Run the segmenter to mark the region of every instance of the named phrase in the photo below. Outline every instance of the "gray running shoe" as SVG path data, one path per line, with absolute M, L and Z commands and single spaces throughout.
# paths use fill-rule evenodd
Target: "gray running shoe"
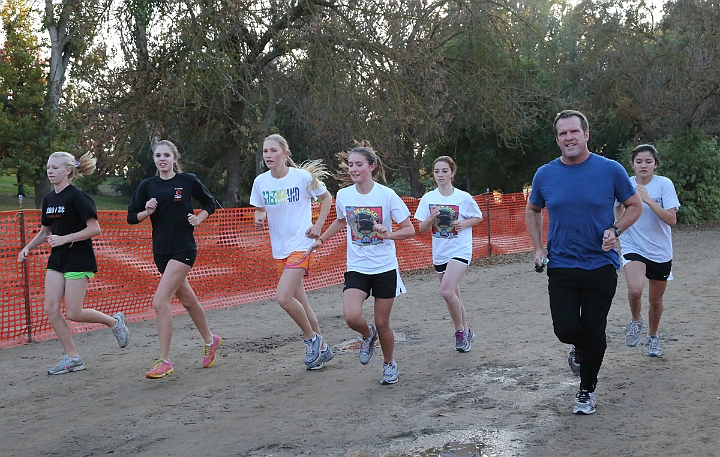
M 306 365 L 312 364 L 317 362 L 320 356 L 320 349 L 323 344 L 323 337 L 315 332 L 315 340 L 304 340 L 306 347 L 306 356 L 304 361 Z
M 383 363 L 383 376 L 379 384 L 388 385 L 397 383 L 398 381 L 399 372 L 397 364 L 395 361 L 388 363 Z
M 647 336 L 647 346 L 646 355 L 652 357 L 658 357 L 662 356 L 662 350 L 657 336 Z
M 641 341 L 640 335 L 642 327 L 642 321 L 637 321 L 631 320 L 628 326 L 626 336 L 626 342 L 628 346 L 633 347 L 637 346 Z
M 364 365 L 369 363 L 373 359 L 374 353 L 375 343 L 378 337 L 376 329 L 374 325 L 368 325 L 371 332 L 371 338 L 364 338 L 363 337 L 359 354 L 359 358 L 360 362 Z
M 113 318 L 117 320 L 116 326 L 112 327 L 112 331 L 119 344 L 120 348 L 124 348 L 128 345 L 130 337 L 130 333 L 126 325 L 126 319 L 123 312 L 120 312 L 113 314 Z
M 596 412 L 596 407 L 597 403 L 596 398 L 594 393 L 589 392 L 586 390 L 579 390 L 576 396 L 577 400 L 575 405 L 573 409 L 573 414 L 583 415 L 587 415 L 592 414 Z
M 581 357 L 581 353 L 577 350 L 575 346 L 572 346 L 571 350 L 568 356 L 568 362 L 571 372 L 576 376 L 580 376 Z
M 76 371 L 80 371 L 85 369 L 85 365 L 83 361 L 81 355 L 76 358 L 71 358 L 67 355 L 63 355 L 56 366 L 48 370 L 48 374 L 53 375 L 57 375 Z
M 308 370 L 318 370 L 323 367 L 325 362 L 328 362 L 334 358 L 334 354 L 328 344 L 326 350 L 322 351 L 321 352 L 320 356 L 316 362 L 306 365 Z
M 465 352 L 465 351 L 467 347 L 467 343 L 466 336 L 464 330 L 458 330 L 455 332 L 456 346 L 456 350 L 460 352 Z

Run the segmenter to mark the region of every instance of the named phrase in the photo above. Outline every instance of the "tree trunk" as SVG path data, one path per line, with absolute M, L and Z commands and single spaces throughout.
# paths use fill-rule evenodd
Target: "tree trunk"
M 51 50 L 49 63 L 45 101 L 45 124 L 40 130 L 38 137 L 38 147 L 37 154 L 46 156 L 55 151 L 47 151 L 46 148 L 52 145 L 55 132 L 54 126 L 64 85 L 66 72 L 71 58 L 70 39 L 74 32 L 66 30 L 72 8 L 70 1 L 64 4 L 58 17 L 56 19 L 52 0 L 45 0 L 45 19 L 51 43 Z M 50 184 L 47 178 L 44 157 L 37 157 L 39 164 L 35 174 L 35 182 L 34 186 L 35 194 L 34 200 L 36 208 L 41 208 L 43 198 L 50 190 Z
M 255 154 L 255 170 L 256 176 L 263 173 L 263 165 L 262 167 L 263 160 L 262 155 L 264 139 L 267 135 L 268 130 L 275 114 L 277 103 L 273 83 L 268 81 L 266 85 L 268 96 L 268 106 L 257 135 L 258 141 L 258 147 Z
M 425 190 L 420 181 L 420 170 L 421 166 L 419 158 L 419 154 L 416 153 L 414 142 L 410 138 L 406 138 L 403 142 L 403 147 L 407 158 L 406 162 L 406 166 L 408 170 L 409 183 L 411 196 L 415 198 L 419 198 L 423 196 Z
M 235 140 L 228 148 L 226 160 L 226 169 L 227 173 L 226 182 L 226 186 L 222 203 L 224 207 L 236 207 L 240 206 L 239 192 L 242 181 L 241 176 L 241 170 L 242 156 L 241 145 L 243 142 L 242 133 L 238 127 L 235 134 Z M 245 103 L 241 99 L 233 102 L 232 112 L 234 113 L 233 120 L 239 126 L 243 124 Z

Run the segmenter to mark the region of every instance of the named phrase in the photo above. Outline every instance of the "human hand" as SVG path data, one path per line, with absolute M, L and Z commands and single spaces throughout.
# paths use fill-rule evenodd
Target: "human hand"
M 310 247 L 306 250 L 305 255 L 306 256 L 310 255 L 310 253 L 311 253 L 317 249 L 323 244 L 322 240 L 318 239 L 316 239 Z
M 638 195 L 644 203 L 648 203 L 651 199 L 645 186 L 640 184 L 636 184 L 636 191 Z
M 158 204 L 157 200 L 154 197 L 147 201 L 145 206 L 145 210 L 149 216 L 154 213 L 156 209 Z
M 319 227 L 315 224 L 306 230 L 305 234 L 308 238 L 317 239 L 320 235 L 323 227 Z
M 73 241 L 72 235 L 48 235 L 47 240 L 48 244 L 53 248 L 66 244 Z
M 388 228 L 383 225 L 376 222 L 373 227 L 373 229 L 376 233 L 378 237 L 378 238 L 385 239 L 389 237 L 391 232 L 388 229 Z
M 188 213 L 187 215 L 187 219 L 191 226 L 192 225 L 194 227 L 198 226 L 201 222 L 199 218 L 193 213 Z
M 614 248 L 616 244 L 616 238 L 614 230 L 609 229 L 604 231 L 602 246 L 603 251 L 608 251 Z
M 26 246 L 19 252 L 18 257 L 18 262 L 21 262 L 27 259 L 29 255 L 29 250 L 27 246 Z
M 264 227 L 265 220 L 266 216 L 261 216 L 255 215 L 254 220 L 254 228 L 257 230 L 262 230 Z
M 467 228 L 467 222 L 464 220 L 457 220 L 453 222 L 453 228 L 458 232 L 459 232 L 464 229 Z

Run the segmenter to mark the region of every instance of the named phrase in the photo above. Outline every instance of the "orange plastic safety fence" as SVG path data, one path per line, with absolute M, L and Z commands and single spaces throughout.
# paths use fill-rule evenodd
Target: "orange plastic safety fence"
M 243 304 L 273 297 L 278 277 L 271 254 L 269 235 L 266 229 L 258 231 L 253 228 L 253 208 L 220 209 L 195 230 L 199 256 L 188 278 L 205 310 Z M 130 320 L 153 319 L 152 298 L 160 277 L 154 264 L 151 248 L 151 226 L 149 221 L 133 226 L 126 224 L 126 212 L 99 211 L 99 220 L 103 233 L 93 240 L 99 271 L 89 283 L 84 305 L 108 314 L 123 311 Z M 56 337 L 44 313 L 44 279 L 49 247 L 45 243 L 31 253 L 26 265 L 17 261 L 17 254 L 32 238 L 39 228 L 41 214 L 36 210 L 20 212 L 0 212 L 0 267 L 0 348 Z M 524 213 L 527 194 L 485 194 L 475 197 L 485 217 L 481 224 L 473 228 L 473 258 L 532 250 L 532 245 L 526 230 Z M 305 285 L 309 290 L 342 283 L 346 264 L 345 231 L 325 242 L 316 254 L 315 264 Z M 426 268 L 432 265 L 430 236 L 427 232 L 397 243 L 398 260 L 402 271 Z M 98 328 L 102 325 L 70 322 L 74 332 Z M 402 197 L 413 215 L 419 199 Z M 175 299 L 172 308 L 174 314 L 184 312 L 184 308 Z M 326 221 L 326 227 L 336 218 L 334 208 Z M 412 219 L 416 229 L 418 221 Z

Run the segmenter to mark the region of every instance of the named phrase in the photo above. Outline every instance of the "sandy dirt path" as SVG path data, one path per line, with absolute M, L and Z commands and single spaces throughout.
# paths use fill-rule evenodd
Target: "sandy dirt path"
M 712 345 L 719 325 L 720 228 L 675 230 L 674 280 L 668 287 L 660 333 L 665 356 L 653 359 L 646 356 L 642 347 L 628 348 L 623 337 L 629 318 L 624 277 L 620 271 L 618 291 L 608 320 L 608 348 L 598 384 L 598 411 L 590 417 L 571 414 L 578 382 L 566 365 L 568 346 L 558 342 L 552 332 L 546 288 L 547 277 L 533 272 L 530 253 L 495 258 L 473 266 L 461 285 L 469 319 L 477 335 L 472 351 L 464 355 L 454 350 L 453 329 L 433 271 L 414 272 L 403 275 L 409 293 L 397 299 L 391 320 L 396 334 L 400 382 L 393 386 L 380 386 L 382 356 L 363 367 L 357 359 L 357 335 L 346 326 L 342 316 L 340 285 L 309 293 L 310 301 L 337 356 L 320 371 L 306 371 L 302 362 L 304 350 L 298 329 L 272 299 L 207 313 L 211 328 L 225 339 L 214 368 L 201 369 L 202 340 L 186 315 L 176 317 L 172 353 L 175 373 L 162 380 L 147 381 L 143 375 L 157 356 L 158 346 L 154 321 L 130 323 L 132 338 L 128 348 L 119 350 L 109 329 L 74 335 L 88 367 L 85 371 L 52 377 L 45 374 L 61 354 L 57 340 L 0 350 L 3 369 L 0 397 L 0 456 L 97 456 L 101 455 L 174 456 L 321 456 L 376 457 L 487 456 L 720 456 L 717 428 L 719 421 L 718 360 Z M 371 302 L 366 302 L 366 315 L 372 315 Z

